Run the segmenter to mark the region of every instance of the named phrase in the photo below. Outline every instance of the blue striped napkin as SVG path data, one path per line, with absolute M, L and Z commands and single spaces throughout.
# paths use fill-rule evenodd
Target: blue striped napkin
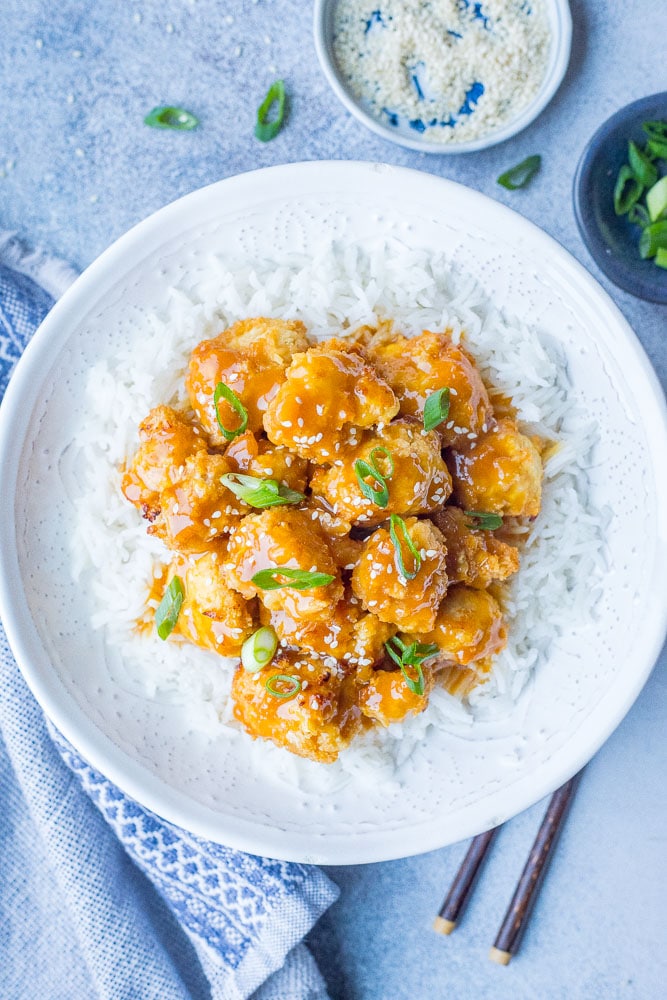
M 302 938 L 337 896 L 337 889 L 318 868 L 250 856 L 203 840 L 158 818 L 126 795 L 94 769 L 49 725 L 22 679 L 0 625 L 0 966 L 0 997 L 7 1000 L 38 996 L 42 1000 L 243 1000 L 326 1000 L 328 992 Z M 75 276 L 67 266 L 37 253 L 28 254 L 14 236 L 0 233 L 0 398 L 25 345 L 58 296 Z

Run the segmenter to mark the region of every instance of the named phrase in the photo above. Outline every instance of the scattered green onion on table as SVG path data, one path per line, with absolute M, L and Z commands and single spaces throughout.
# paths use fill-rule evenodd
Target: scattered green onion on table
M 508 190 L 517 190 L 527 186 L 540 169 L 541 165 L 541 157 L 538 153 L 526 158 L 500 175 L 497 179 L 497 183 Z
M 154 128 L 174 130 L 177 131 L 188 131 L 193 129 L 199 124 L 199 120 L 194 114 L 180 107 L 166 106 L 161 106 L 153 109 L 144 119 L 144 124 Z
M 646 260 L 652 259 L 657 266 L 667 269 L 667 156 L 667 121 L 650 121 L 643 123 L 642 128 L 647 137 L 643 149 L 631 139 L 628 143 L 628 162 L 622 165 L 617 176 L 613 194 L 614 210 L 617 216 L 627 216 L 630 223 L 639 227 L 641 231 L 638 243 L 639 256 Z
M 286 103 L 286 94 L 283 80 L 276 80 L 271 86 L 257 111 L 257 118 L 255 128 L 255 135 L 261 142 L 266 142 L 275 138 L 281 129 L 284 122 Z M 269 117 L 275 104 L 275 115 L 270 121 Z

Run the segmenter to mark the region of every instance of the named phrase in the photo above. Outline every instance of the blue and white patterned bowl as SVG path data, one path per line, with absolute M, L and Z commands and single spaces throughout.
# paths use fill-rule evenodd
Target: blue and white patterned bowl
M 386 123 L 377 118 L 368 107 L 350 91 L 336 61 L 333 42 L 333 25 L 335 8 L 338 0 L 314 0 L 314 40 L 319 61 L 324 74 L 337 97 L 350 113 L 369 129 L 382 137 L 402 146 L 426 153 L 455 154 L 482 150 L 509 139 L 532 123 L 554 96 L 565 74 L 570 57 L 572 33 L 572 21 L 568 0 L 545 0 L 545 4 L 552 41 L 545 76 L 537 93 L 521 113 L 504 125 L 470 141 L 444 143 L 430 140 L 423 131 L 423 123 L 403 121 L 397 116 L 389 117 Z M 466 96 L 466 100 L 460 114 L 473 114 L 483 81 L 474 84 Z M 483 5 L 478 5 L 480 10 L 483 17 Z

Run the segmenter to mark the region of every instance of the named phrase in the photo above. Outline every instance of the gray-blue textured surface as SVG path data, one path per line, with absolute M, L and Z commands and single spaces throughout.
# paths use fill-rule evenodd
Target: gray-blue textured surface
M 665 385 L 667 308 L 640 302 L 610 286 L 589 258 L 576 231 L 571 204 L 571 177 L 586 140 L 604 119 L 623 104 L 665 87 L 664 39 L 667 35 L 667 4 L 653 0 L 611 4 L 601 0 L 573 0 L 574 40 L 570 70 L 557 96 L 536 123 L 518 137 L 489 151 L 464 157 L 431 157 L 402 150 L 368 133 L 339 107 L 320 74 L 311 38 L 311 5 L 304 0 L 135 0 L 60 1 L 3 0 L 0 57 L 3 126 L 0 132 L 0 228 L 12 228 L 83 267 L 120 234 L 155 209 L 199 186 L 254 167 L 303 159 L 375 159 L 416 167 L 459 180 L 516 208 L 564 244 L 601 282 L 631 321 Z M 309 938 L 336 1000 L 416 1000 L 445 997 L 449 1000 L 616 1000 L 655 1000 L 665 995 L 667 898 L 665 774 L 667 770 L 667 663 L 664 654 L 636 706 L 587 770 L 519 956 L 504 970 L 485 958 L 540 819 L 542 805 L 513 820 L 501 834 L 465 920 L 450 940 L 431 933 L 432 917 L 465 849 L 462 845 L 406 861 L 329 871 L 343 888 L 342 896 Z M 275 141 L 263 146 L 253 138 L 254 110 L 274 77 L 285 78 L 292 101 L 288 125 Z M 192 133 L 153 132 L 142 124 L 144 113 L 160 103 L 182 104 L 201 117 L 201 127 Z M 544 156 L 542 173 L 529 190 L 509 194 L 494 184 L 500 171 L 535 151 Z

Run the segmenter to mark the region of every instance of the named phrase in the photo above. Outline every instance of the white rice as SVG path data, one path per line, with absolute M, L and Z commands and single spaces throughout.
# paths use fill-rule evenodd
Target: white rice
M 315 257 L 241 263 L 211 256 L 207 270 L 186 277 L 168 292 L 164 309 L 151 315 L 128 348 L 99 362 L 89 374 L 88 417 L 77 438 L 85 474 L 83 494 L 77 500 L 78 529 L 73 546 L 73 572 L 91 591 L 95 606 L 92 626 L 105 629 L 113 678 L 124 688 L 182 705 L 189 724 L 217 738 L 241 739 L 259 768 L 269 760 L 284 780 L 329 791 L 352 774 L 392 776 L 433 726 L 461 733 L 483 733 L 486 721 L 506 715 L 562 628 L 589 616 L 595 599 L 594 581 L 602 560 L 602 517 L 588 503 L 586 466 L 596 434 L 569 397 L 566 365 L 557 345 L 543 343 L 536 331 L 497 312 L 475 280 L 458 272 L 447 259 L 393 241 L 371 247 L 330 245 Z M 137 426 L 155 404 L 185 404 L 184 376 L 189 354 L 196 344 L 239 319 L 259 315 L 300 319 L 318 339 L 391 317 L 405 334 L 451 329 L 456 340 L 462 337 L 488 382 L 512 398 L 525 431 L 560 441 L 560 448 L 546 461 L 542 511 L 534 523 L 516 527 L 523 540 L 521 567 L 508 588 L 506 606 L 509 636 L 508 647 L 496 660 L 491 678 L 464 703 L 437 688 L 427 710 L 417 717 L 356 740 L 335 765 L 325 766 L 302 760 L 263 741 L 252 741 L 233 721 L 229 692 L 235 662 L 186 644 L 163 642 L 154 634 L 137 636 L 135 624 L 145 611 L 147 591 L 155 568 L 169 559 L 161 542 L 147 535 L 145 522 L 120 493 L 120 467 L 138 446 Z

